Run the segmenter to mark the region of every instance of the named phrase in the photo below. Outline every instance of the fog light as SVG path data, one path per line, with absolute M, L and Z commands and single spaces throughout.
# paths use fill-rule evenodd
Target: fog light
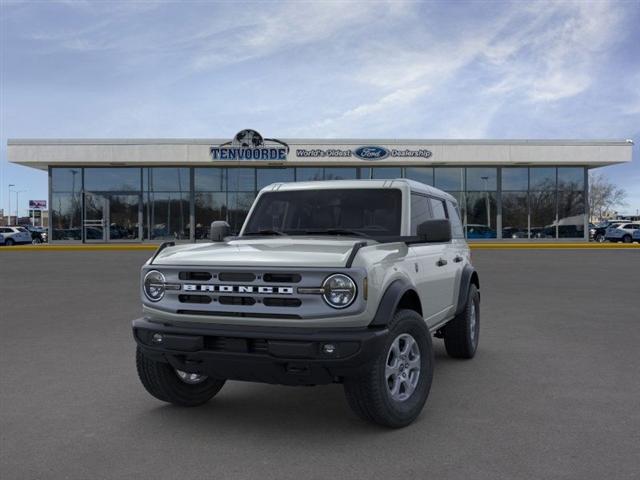
M 333 354 L 336 350 L 336 346 L 333 344 L 324 344 L 322 348 L 323 353 L 329 354 Z
M 163 339 L 163 338 L 162 334 L 158 333 L 155 333 L 152 337 L 152 342 L 155 343 L 162 343 Z

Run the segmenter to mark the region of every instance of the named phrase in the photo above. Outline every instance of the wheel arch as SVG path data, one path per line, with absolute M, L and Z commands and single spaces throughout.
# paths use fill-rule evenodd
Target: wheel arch
M 384 326 L 388 324 L 397 310 L 402 308 L 413 310 L 422 316 L 422 306 L 417 292 L 407 280 L 403 279 L 395 279 L 387 288 L 382 296 L 375 315 L 369 326 Z
M 459 290 L 458 299 L 456 310 L 456 315 L 460 314 L 464 309 L 467 303 L 468 292 L 471 285 L 475 285 L 478 290 L 480 290 L 479 276 L 473 267 L 467 264 L 462 271 Z

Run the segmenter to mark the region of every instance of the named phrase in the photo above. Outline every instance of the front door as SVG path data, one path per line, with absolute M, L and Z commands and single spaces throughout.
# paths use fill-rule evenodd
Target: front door
M 101 193 L 85 193 L 84 237 L 86 242 L 133 241 L 141 241 L 141 196 L 136 194 Z

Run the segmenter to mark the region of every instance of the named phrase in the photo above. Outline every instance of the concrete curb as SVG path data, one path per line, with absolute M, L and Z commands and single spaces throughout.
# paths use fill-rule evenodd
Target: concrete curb
M 494 243 L 481 243 L 470 243 L 471 249 L 476 250 L 490 249 L 493 250 L 518 250 L 525 249 L 534 250 L 538 249 L 542 250 L 555 249 L 605 250 L 628 249 L 640 249 L 640 244 L 608 243 Z M 0 246 L 0 252 L 19 251 L 37 251 L 41 252 L 50 251 L 113 251 L 142 250 L 153 251 L 157 249 L 160 244 L 94 244 L 90 245 L 82 244 L 75 244 L 71 245 L 20 245 L 8 247 L 4 246 Z

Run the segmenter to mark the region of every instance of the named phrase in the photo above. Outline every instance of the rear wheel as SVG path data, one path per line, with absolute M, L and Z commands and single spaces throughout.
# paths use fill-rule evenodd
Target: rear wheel
M 625 235 L 624 235 L 622 239 L 623 243 L 631 243 L 632 241 L 631 235 L 627 235 L 629 234 Z
M 5 245 L 8 246 L 12 246 L 16 243 L 15 242 L 13 239 L 9 238 L 5 240 Z
M 157 362 L 146 357 L 138 347 L 136 354 L 136 362 L 138 374 L 141 382 L 147 391 L 159 400 L 181 406 L 197 406 L 206 403 L 218 393 L 224 384 L 224 380 L 210 378 L 204 375 L 177 370 L 167 363 Z
M 378 355 L 366 369 L 360 377 L 345 379 L 344 386 L 348 403 L 357 415 L 368 421 L 392 428 L 404 427 L 414 421 L 421 412 L 430 390 L 433 374 L 433 354 L 431 336 L 422 317 L 413 310 L 400 310 L 394 315 L 388 339 Z
M 444 340 L 447 353 L 454 358 L 472 358 L 475 354 L 479 339 L 480 315 L 480 300 L 479 293 L 476 286 L 472 284 L 469 289 L 467 297 L 467 303 L 463 311 L 444 327 Z

